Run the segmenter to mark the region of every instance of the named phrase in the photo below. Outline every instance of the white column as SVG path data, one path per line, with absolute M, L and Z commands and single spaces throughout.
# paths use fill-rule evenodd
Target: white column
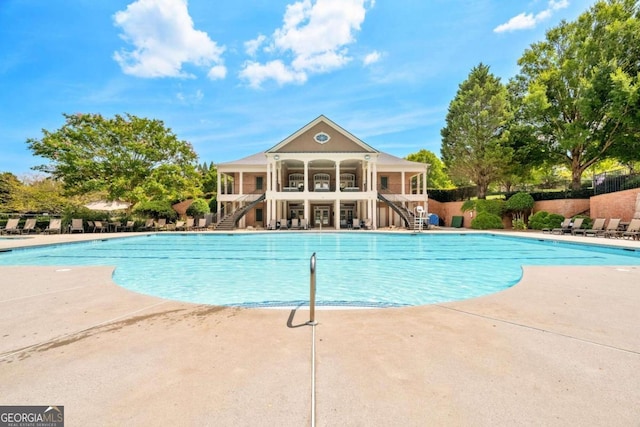
M 334 203 L 334 213 L 333 217 L 334 221 L 334 228 L 337 230 L 341 229 L 340 228 L 340 200 L 341 199 L 337 198 Z
M 340 190 L 340 162 L 338 161 L 336 161 L 336 169 L 335 167 L 336 173 L 336 178 L 335 176 L 336 185 L 335 192 L 339 192 Z
M 403 170 L 401 173 L 401 194 L 404 195 L 406 194 L 405 189 L 405 177 L 406 179 L 405 173 Z
M 240 172 L 239 186 L 239 190 L 238 194 L 240 195 L 244 194 L 244 193 L 243 186 L 244 188 L 243 182 L 244 176 L 244 172 Z
M 304 191 L 305 193 L 309 192 L 309 172 L 308 174 L 309 163 L 310 162 L 306 161 L 304 163 Z M 307 214 L 305 210 L 305 215 Z M 308 204 L 304 205 L 307 206 Z

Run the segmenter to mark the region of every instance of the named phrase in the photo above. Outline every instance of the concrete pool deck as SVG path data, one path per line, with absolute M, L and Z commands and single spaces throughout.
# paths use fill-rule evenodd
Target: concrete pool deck
M 352 310 L 320 310 L 316 312 L 316 426 L 535 425 L 639 426 L 640 422 L 640 266 L 564 267 L 526 267 L 522 282 L 500 293 L 465 301 L 396 309 Z M 312 327 L 306 325 L 308 310 L 241 309 L 179 303 L 130 292 L 111 282 L 112 267 L 59 267 L 0 267 L 0 405 L 64 405 L 67 425 L 131 425 L 302 426 L 311 424 Z M 99 237 L 90 235 L 38 236 L 28 241 L 0 240 L 0 249 Z M 639 247 L 640 242 L 524 233 L 531 237 Z M 300 280 L 308 281 L 308 272 L 302 272 Z

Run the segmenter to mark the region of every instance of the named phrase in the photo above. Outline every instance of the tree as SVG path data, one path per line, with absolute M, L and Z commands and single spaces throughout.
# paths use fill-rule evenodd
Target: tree
M 17 210 L 13 202 L 19 200 L 18 194 L 20 191 L 23 185 L 15 175 L 9 172 L 0 173 L 0 211 L 7 211 L 11 212 Z
M 419 162 L 429 164 L 427 183 L 429 188 L 441 189 L 454 188 L 453 184 L 447 174 L 446 174 L 443 162 L 432 152 L 426 149 L 422 149 L 416 153 L 409 154 L 406 159 L 410 161 Z
M 527 217 L 533 208 L 535 204 L 533 197 L 528 193 L 520 192 L 511 196 L 505 203 L 505 209 L 512 213 L 513 225 L 513 229 L 526 229 L 526 221 Z
M 511 118 L 511 114 L 506 89 L 499 79 L 489 72 L 489 67 L 481 64 L 472 69 L 467 80 L 460 84 L 457 94 L 450 104 L 446 119 L 446 127 L 441 130 L 443 160 L 453 178 L 464 179 L 478 186 L 478 198 L 485 199 L 489 185 L 502 177 L 510 164 L 514 151 L 506 145 L 508 134 L 505 128 Z
M 33 168 L 42 171 L 63 182 L 66 190 L 71 194 L 81 194 L 93 192 L 104 192 L 109 200 L 121 200 L 133 203 L 156 198 L 161 199 L 178 200 L 199 194 L 199 177 L 195 168 L 197 156 L 190 144 L 180 140 L 160 121 L 137 117 L 129 114 L 108 119 L 98 114 L 83 114 L 65 115 L 66 123 L 59 129 L 53 132 L 44 130 L 42 139 L 30 139 L 26 142 L 35 155 L 48 159 L 50 163 Z
M 547 32 L 545 41 L 534 44 L 527 50 L 519 61 L 521 70 L 516 80 L 527 89 L 522 100 L 526 111 L 525 122 L 535 128 L 538 149 L 556 164 L 564 164 L 572 172 L 572 189 L 579 189 L 583 172 L 596 162 L 608 156 L 628 154 L 626 160 L 638 159 L 640 153 L 637 136 L 640 119 L 638 99 L 640 44 L 640 24 L 638 7 L 635 0 L 610 0 L 598 2 L 574 22 L 564 22 Z

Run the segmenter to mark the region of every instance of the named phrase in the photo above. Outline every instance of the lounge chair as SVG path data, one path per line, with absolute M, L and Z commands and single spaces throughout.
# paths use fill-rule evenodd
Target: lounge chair
M 51 221 L 47 227 L 44 231 L 45 234 L 61 233 L 62 224 L 62 220 L 59 218 L 53 218 L 49 220 Z
M 198 221 L 197 225 L 194 228 L 197 230 L 205 230 L 207 229 L 206 218 L 200 218 Z
M 102 221 L 94 221 L 94 225 L 93 232 L 103 232 L 107 231 L 107 226 L 104 225 Z
M 83 219 L 79 218 L 81 219 L 72 219 L 72 221 L 69 230 L 70 233 L 76 232 L 80 232 L 84 233 Z
M 20 228 L 18 226 L 20 219 L 18 218 L 12 218 L 8 219 L 6 224 L 4 228 L 0 230 L 0 234 L 20 234 L 21 232 Z
M 146 219 L 145 223 L 141 228 L 142 231 L 150 231 L 154 228 L 155 224 L 155 220 L 153 218 L 150 218 Z
M 186 222 L 185 229 L 186 231 L 190 231 L 194 229 L 195 221 L 193 217 L 187 217 Z
M 135 221 L 131 220 L 130 220 L 126 222 L 125 225 L 121 227 L 121 230 L 127 232 L 125 231 L 129 231 L 132 232 L 134 228 L 135 224 Z
M 28 218 L 25 222 L 25 223 L 22 229 L 20 230 L 21 234 L 28 234 L 36 231 L 36 219 L 34 218 Z
M 277 220 L 275 219 L 271 219 L 267 227 L 268 230 L 276 230 L 277 228 Z
M 307 230 L 308 228 L 308 223 L 307 219 L 303 218 L 301 219 L 300 220 L 300 229 Z
M 353 223 L 352 228 L 355 229 L 360 229 L 361 227 L 359 218 L 353 218 Z
M 570 233 L 571 231 L 571 218 L 568 218 L 564 219 L 559 228 L 554 228 L 550 230 L 551 234 L 559 234 Z M 543 228 L 543 232 L 545 231 Z
M 160 218 L 155 222 L 154 229 L 155 227 L 155 231 L 160 231 L 167 230 L 167 222 L 166 218 Z
M 186 227 L 185 222 L 186 221 L 178 220 L 173 227 L 173 230 L 176 231 L 185 231 Z
M 291 223 L 291 229 L 299 229 L 299 219 L 297 218 L 292 218 Z
M 372 229 L 372 223 L 371 219 L 367 218 L 364 221 L 364 228 L 368 230 Z
M 620 237 L 621 233 L 619 229 L 619 224 L 620 226 L 621 219 L 617 218 L 615 219 L 610 219 L 609 222 L 606 227 L 602 232 L 603 233 L 599 233 L 595 236 L 599 236 L 601 235 L 606 238 L 613 237 Z
M 635 239 L 640 239 L 640 219 L 632 219 L 627 227 L 626 231 L 621 232 L 621 237 L 626 238 L 632 239 L 637 240 Z
M 284 218 L 280 220 L 280 225 L 279 229 L 282 230 L 287 230 L 288 228 L 288 220 L 285 218 Z
M 593 223 L 591 229 L 572 229 L 572 234 L 577 235 L 581 234 L 585 236 L 591 235 L 595 235 L 599 232 L 603 230 L 606 221 L 605 218 L 597 218 Z

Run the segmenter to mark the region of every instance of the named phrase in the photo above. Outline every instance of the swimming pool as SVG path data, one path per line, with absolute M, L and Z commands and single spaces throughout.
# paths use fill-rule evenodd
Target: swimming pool
M 317 305 L 380 307 L 418 305 L 465 299 L 497 292 L 513 285 L 521 279 L 523 265 L 640 265 L 640 252 L 610 248 L 482 234 L 456 234 L 334 233 L 281 233 L 222 234 L 168 233 L 15 250 L 0 253 L 0 265 L 116 265 L 113 278 L 116 283 L 134 291 L 179 301 L 236 306 L 295 306 L 308 303 L 309 285 L 309 261 L 312 253 L 317 253 Z

